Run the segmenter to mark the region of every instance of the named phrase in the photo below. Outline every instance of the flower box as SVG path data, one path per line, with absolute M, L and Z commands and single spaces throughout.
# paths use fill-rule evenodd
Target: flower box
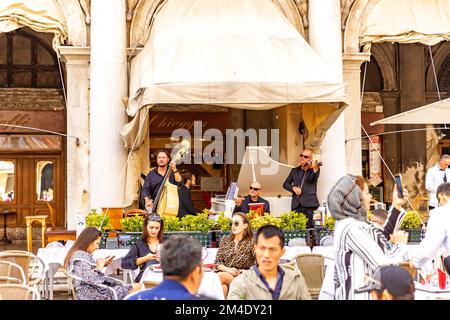
M 408 232 L 408 243 L 419 243 L 423 239 L 426 231 L 419 228 L 414 228 L 416 229 L 401 229 L 403 230 L 407 232 Z
M 310 240 L 309 233 L 310 235 L 309 230 L 282 230 L 284 234 L 285 238 L 285 246 L 288 246 L 290 240 L 297 238 L 301 238 L 305 239 L 306 243 L 308 244 Z

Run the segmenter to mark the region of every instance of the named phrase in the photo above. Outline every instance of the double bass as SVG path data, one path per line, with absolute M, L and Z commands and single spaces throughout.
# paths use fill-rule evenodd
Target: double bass
M 178 188 L 177 186 L 169 182 L 169 178 L 172 171 L 171 167 L 169 164 L 166 172 L 159 188 L 156 196 L 153 202 L 153 206 L 148 209 L 149 214 L 153 213 L 155 207 L 156 208 L 155 212 L 162 217 L 163 216 L 177 217 L 179 207 Z M 186 152 L 190 149 L 190 142 L 184 139 L 181 143 L 181 147 L 175 155 L 171 161 L 177 162 L 183 155 Z

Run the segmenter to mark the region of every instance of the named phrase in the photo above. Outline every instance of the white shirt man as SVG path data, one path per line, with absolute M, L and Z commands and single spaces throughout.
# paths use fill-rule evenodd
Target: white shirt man
M 421 242 L 419 246 L 415 249 L 410 258 L 412 264 L 416 267 L 420 268 L 430 259 L 435 258 L 436 254 L 441 247 L 445 248 L 450 253 L 450 182 L 444 184 L 440 185 L 437 191 L 439 199 L 439 206 L 430 212 L 429 220 L 427 225 L 427 229 L 425 237 Z
M 429 204 L 430 210 L 438 206 L 438 201 L 436 197 L 436 192 L 439 185 L 446 182 L 450 182 L 450 169 L 447 167 L 450 163 L 450 156 L 446 154 L 442 155 L 438 164 L 432 167 L 427 171 L 426 178 L 426 182 L 425 187 L 428 192 L 429 190 Z

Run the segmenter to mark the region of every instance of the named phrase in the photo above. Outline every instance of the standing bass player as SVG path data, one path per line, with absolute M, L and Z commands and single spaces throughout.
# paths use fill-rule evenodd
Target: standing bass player
M 141 199 L 144 201 L 145 207 L 148 211 L 150 208 L 157 209 L 153 207 L 153 201 L 156 197 L 161 184 L 170 164 L 172 172 L 170 173 L 169 182 L 178 186 L 182 186 L 182 178 L 176 167 L 176 164 L 173 160 L 169 165 L 170 157 L 168 151 L 161 149 L 156 152 L 157 167 L 150 171 L 146 177 L 144 183 L 141 193 Z

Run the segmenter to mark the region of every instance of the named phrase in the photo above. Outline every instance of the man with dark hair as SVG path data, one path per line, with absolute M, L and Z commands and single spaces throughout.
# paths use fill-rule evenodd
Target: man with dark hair
M 450 250 L 450 192 L 450 183 L 442 183 L 437 189 L 437 196 L 439 200 L 439 206 L 431 211 L 429 217 L 425 237 L 411 255 L 411 264 L 418 268 L 422 267 L 429 259 L 433 259 L 441 246 L 449 252 Z
M 384 209 L 375 209 L 372 211 L 372 215 L 370 219 L 369 219 L 373 224 L 382 229 L 384 229 L 383 228 L 388 216 L 388 212 Z
M 172 172 L 169 177 L 169 182 L 177 185 L 181 185 L 182 178 L 176 168 L 176 164 L 173 161 L 169 163 L 170 155 L 168 151 L 161 149 L 156 152 L 157 167 L 150 171 L 145 178 L 144 184 L 141 193 L 141 199 L 144 203 L 145 207 L 148 211 L 151 207 L 155 212 L 157 208 L 153 208 L 153 202 L 155 199 L 164 177 L 168 169 L 168 166 L 170 165 Z
M 196 184 L 196 176 L 190 172 L 186 172 L 181 175 L 183 179 L 184 184 L 178 188 L 179 206 L 177 218 L 181 218 L 188 214 L 193 215 L 197 215 L 198 211 L 195 207 L 192 200 L 190 188 Z
M 429 190 L 429 209 L 431 210 L 438 206 L 438 202 L 436 197 L 437 191 L 438 186 L 443 183 L 450 182 L 450 170 L 448 167 L 450 163 L 450 156 L 444 153 L 440 158 L 439 163 L 429 169 L 426 174 L 426 180 L 425 187 L 428 192 Z
M 369 283 L 364 287 L 354 290 L 358 293 L 370 292 L 372 300 L 414 300 L 415 285 L 411 276 L 406 270 L 398 266 L 390 265 L 379 267 L 374 273 L 373 278 L 367 277 Z
M 196 300 L 201 298 L 197 296 L 197 292 L 204 274 L 202 262 L 202 247 L 198 240 L 190 237 L 182 236 L 173 236 L 164 242 L 160 255 L 161 266 L 163 273 L 163 281 L 156 287 L 138 292 L 127 298 L 127 300 Z
M 237 277 L 231 282 L 227 299 L 232 300 L 246 299 L 247 300 L 309 300 L 311 297 L 303 276 L 298 272 L 286 266 L 280 266 L 279 261 L 285 252 L 284 243 L 285 239 L 284 234 L 280 228 L 271 225 L 267 225 L 258 229 L 256 236 L 255 251 L 257 264 Z

